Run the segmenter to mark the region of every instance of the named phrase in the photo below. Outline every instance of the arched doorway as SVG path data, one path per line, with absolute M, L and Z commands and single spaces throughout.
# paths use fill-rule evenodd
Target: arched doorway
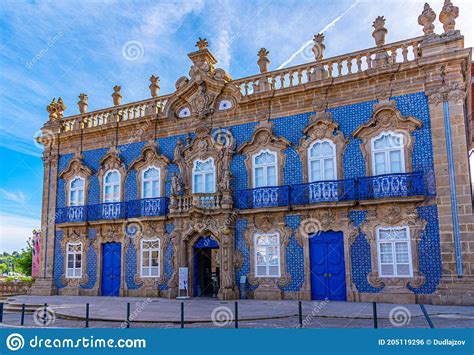
M 213 237 L 200 237 L 195 243 L 193 247 L 193 297 L 217 297 L 219 290 L 220 270 L 220 266 L 219 243 Z

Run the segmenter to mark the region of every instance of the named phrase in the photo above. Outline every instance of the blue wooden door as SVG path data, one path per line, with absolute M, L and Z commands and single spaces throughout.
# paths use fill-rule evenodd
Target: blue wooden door
M 121 243 L 106 243 L 102 245 L 102 296 L 119 296 L 120 287 L 121 269 Z
M 334 300 L 346 300 L 346 286 L 343 233 L 341 232 L 327 231 L 314 236 L 310 238 L 310 257 L 311 279 L 311 291 L 313 300 L 321 300 L 325 299 Z

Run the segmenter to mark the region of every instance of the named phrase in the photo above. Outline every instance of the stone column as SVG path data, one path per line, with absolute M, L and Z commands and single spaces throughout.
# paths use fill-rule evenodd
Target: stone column
M 471 191 L 468 158 L 468 147 L 464 108 L 465 92 L 465 85 L 461 65 L 453 65 L 441 68 L 441 76 L 426 83 L 426 91 L 428 96 L 431 122 L 437 195 L 437 202 L 440 231 L 442 267 L 442 281 L 437 290 L 440 303 L 474 304 L 474 248 L 474 218 L 472 211 Z M 431 73 L 431 79 L 436 76 Z
M 238 299 L 237 294 L 238 295 L 235 284 L 235 273 L 233 260 L 234 250 L 234 239 L 231 231 L 229 228 L 225 227 L 223 231 L 221 239 L 222 241 L 220 246 L 221 250 L 221 259 L 220 282 L 220 287 L 218 297 L 221 300 L 227 300 Z

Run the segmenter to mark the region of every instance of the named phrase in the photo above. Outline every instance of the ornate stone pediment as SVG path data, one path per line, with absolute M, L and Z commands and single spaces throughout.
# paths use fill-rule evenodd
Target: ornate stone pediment
M 76 154 L 69 162 L 67 167 L 59 175 L 59 177 L 65 180 L 69 180 L 75 176 L 80 176 L 86 178 L 90 177 L 93 173 L 91 169 L 83 162 L 83 158 L 82 154 Z
M 414 138 L 410 133 L 418 129 L 422 126 L 422 121 L 412 116 L 402 116 L 401 112 L 396 107 L 396 102 L 392 100 L 384 99 L 373 105 L 373 117 L 367 122 L 361 125 L 354 131 L 353 136 L 361 140 L 361 147 L 362 153 L 365 159 L 367 176 L 373 175 L 372 168 L 371 140 L 383 132 L 393 132 L 403 136 L 403 140 L 405 152 L 405 166 L 407 171 L 411 171 L 412 163 L 412 155 L 414 144 Z
M 318 112 L 315 114 L 310 116 L 310 121 L 303 131 L 304 136 L 301 138 L 299 147 L 297 149 L 303 163 L 303 173 L 304 181 L 309 181 L 308 174 L 308 149 L 315 141 L 322 140 L 328 140 L 334 143 L 336 150 L 336 156 L 338 179 L 343 179 L 343 152 L 349 141 L 348 139 L 345 139 L 343 133 L 338 130 L 339 124 L 332 119 L 331 113 L 327 112 Z
M 238 152 L 245 155 L 245 163 L 248 173 L 248 187 L 252 186 L 253 178 L 252 159 L 253 155 L 265 149 L 275 152 L 277 154 L 278 164 L 278 181 L 279 185 L 283 185 L 283 175 L 285 159 L 284 158 L 284 150 L 290 146 L 291 144 L 286 138 L 278 137 L 273 134 L 273 122 L 268 120 L 268 116 L 264 111 L 261 116 L 265 117 L 256 127 L 250 141 L 243 144 L 238 148 Z
M 126 168 L 124 163 L 120 157 L 119 153 L 120 153 L 119 149 L 115 146 L 112 146 L 108 151 L 104 157 L 102 158 L 100 163 L 101 167 L 99 170 L 97 175 L 101 189 L 101 202 L 103 197 L 103 180 L 104 176 L 108 171 L 113 170 L 117 170 L 120 174 L 121 182 L 120 187 L 121 185 L 121 200 L 123 200 L 125 182 L 126 174 Z

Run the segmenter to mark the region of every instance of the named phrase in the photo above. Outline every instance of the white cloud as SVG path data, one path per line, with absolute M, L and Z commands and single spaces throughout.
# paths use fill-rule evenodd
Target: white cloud
M 22 205 L 25 203 L 26 199 L 24 194 L 20 191 L 18 192 L 8 191 L 4 189 L 0 189 L 0 194 L 6 199 L 10 201 L 15 202 L 21 205 Z
M 32 230 L 40 228 L 41 224 L 40 220 L 14 215 L 4 214 L 0 214 L 0 252 L 8 251 L 7 252 L 19 251 L 26 246 L 26 242 L 32 235 Z

